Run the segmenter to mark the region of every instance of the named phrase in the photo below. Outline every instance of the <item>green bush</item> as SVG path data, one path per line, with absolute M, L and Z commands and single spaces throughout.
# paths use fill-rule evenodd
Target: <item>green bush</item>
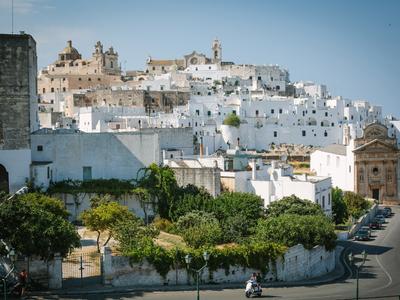
M 201 211 L 193 211 L 179 218 L 175 225 L 177 230 L 181 235 L 184 241 L 190 246 L 195 248 L 199 248 L 203 246 L 209 246 L 218 244 L 221 240 L 223 232 L 218 221 L 213 214 Z
M 319 245 L 324 246 L 328 250 L 333 250 L 335 247 L 336 239 L 336 235 L 334 231 L 334 227 L 329 218 L 323 215 L 305 215 L 283 214 L 276 217 L 267 217 L 269 218 L 259 220 L 255 232 L 254 239 L 264 241 L 276 242 L 284 245 L 290 247 L 301 244 L 307 249 L 311 249 L 315 246 Z
M 240 266 L 244 268 L 252 268 L 257 269 L 265 275 L 268 271 L 268 265 L 284 254 L 287 248 L 279 244 L 271 242 L 257 242 L 240 245 L 236 245 L 229 247 L 211 247 L 195 249 L 191 248 L 176 248 L 168 250 L 154 244 L 149 241 L 140 248 L 133 248 L 126 254 L 130 259 L 131 263 L 138 263 L 146 260 L 153 265 L 161 276 L 165 277 L 172 267 L 186 268 L 185 257 L 188 253 L 192 258 L 191 267 L 197 269 L 204 265 L 203 254 L 205 250 L 210 254 L 210 258 L 208 264 L 209 269 L 211 272 L 221 268 L 225 269 L 227 275 L 231 266 Z
M 170 232 L 174 232 L 175 226 L 170 220 L 164 218 L 156 217 L 153 222 L 154 227 L 161 231 Z
M 273 202 L 267 207 L 266 212 L 267 217 L 276 217 L 285 214 L 310 215 L 324 215 L 322 208 L 317 204 L 310 201 L 301 199 L 294 195 L 282 198 L 278 201 Z
M 367 211 L 372 205 L 372 203 L 365 199 L 360 195 L 353 192 L 345 192 L 343 196 L 344 201 L 346 205 L 348 214 L 353 217 L 357 219 L 367 212 Z
M 226 125 L 233 126 L 238 128 L 239 127 L 241 122 L 240 119 L 237 115 L 232 113 L 233 114 L 230 114 L 224 119 L 223 124 Z
M 108 194 L 116 196 L 119 196 L 126 193 L 130 194 L 135 187 L 134 183 L 128 180 L 108 179 L 95 179 L 91 180 L 84 181 L 74 180 L 66 180 L 52 183 L 49 187 L 47 191 L 48 194 L 65 193 L 72 194 L 85 193 Z
M 252 194 L 235 192 L 233 193 L 224 193 L 215 198 L 210 204 L 208 211 L 213 213 L 220 222 L 224 235 L 224 242 L 240 241 L 251 234 L 253 227 L 257 224 L 257 220 L 263 215 L 263 200 L 259 196 Z

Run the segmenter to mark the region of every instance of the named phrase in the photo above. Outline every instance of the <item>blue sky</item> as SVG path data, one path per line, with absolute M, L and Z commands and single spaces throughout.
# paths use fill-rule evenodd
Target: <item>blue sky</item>
M 141 1 L 99 0 L 71 1 L 49 0 L 14 0 L 15 14 L 15 31 L 23 30 L 33 35 L 37 42 L 39 67 L 43 67 L 56 59 L 58 53 L 70 38 L 85 58 L 90 55 L 97 40 L 101 40 L 106 48 L 112 44 L 119 54 L 124 69 L 142 69 L 149 54 L 155 58 L 177 58 L 194 50 L 210 55 L 210 48 L 213 38 L 218 37 L 223 44 L 223 59 L 238 63 L 277 64 L 289 69 L 292 81 L 309 80 L 327 84 L 332 94 L 354 99 L 365 99 L 384 107 L 384 112 L 399 116 L 400 92 L 400 0 L 382 0 L 378 1 L 356 0 L 323 1 L 303 0 L 258 1 L 254 0 L 232 1 L 205 0 L 199 1 L 151 0 Z M 11 33 L 11 0 L 0 0 L 0 33 Z

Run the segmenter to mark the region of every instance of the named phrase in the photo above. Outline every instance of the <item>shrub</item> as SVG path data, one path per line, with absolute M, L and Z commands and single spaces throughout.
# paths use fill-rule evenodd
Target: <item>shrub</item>
M 348 214 L 352 216 L 357 219 L 361 217 L 370 208 L 372 204 L 360 195 L 353 192 L 345 192 L 343 198 L 346 205 Z
M 193 211 L 179 218 L 176 224 L 177 231 L 181 234 L 185 242 L 189 245 L 195 248 L 206 246 L 215 245 L 220 242 L 222 235 L 222 231 L 220 225 L 218 221 L 213 214 L 201 211 Z
M 156 217 L 153 222 L 154 227 L 161 231 L 170 232 L 174 232 L 175 227 L 173 223 L 169 220 L 164 218 Z
M 233 126 L 238 128 L 240 125 L 240 118 L 236 115 L 232 113 L 233 114 L 230 114 L 224 119 L 223 124 L 226 125 Z
M 321 215 L 298 215 L 285 214 L 278 216 L 259 220 L 255 232 L 254 240 L 268 241 L 280 243 L 288 247 L 294 246 L 301 243 L 306 249 L 311 249 L 317 245 L 325 246 L 326 250 L 331 250 L 335 248 L 336 236 L 333 225 L 330 221 L 328 217 Z
M 273 202 L 267 207 L 266 214 L 267 216 L 276 217 L 285 214 L 310 215 L 324 215 L 323 211 L 319 205 L 308 200 L 301 199 L 294 195 L 287 197 L 285 197 L 277 201 Z

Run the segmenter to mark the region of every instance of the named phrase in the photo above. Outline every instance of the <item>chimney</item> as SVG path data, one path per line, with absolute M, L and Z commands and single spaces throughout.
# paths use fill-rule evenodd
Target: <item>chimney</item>
M 203 152 L 203 138 L 201 135 L 200 140 L 200 150 L 199 148 L 200 152 L 200 157 L 203 157 L 204 153 Z

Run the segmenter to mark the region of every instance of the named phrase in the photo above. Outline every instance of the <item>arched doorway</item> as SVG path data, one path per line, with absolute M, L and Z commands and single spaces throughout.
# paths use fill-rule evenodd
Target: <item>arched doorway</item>
M 0 191 L 7 192 L 5 193 L 9 193 L 9 177 L 8 173 L 6 169 L 3 165 L 0 164 Z

